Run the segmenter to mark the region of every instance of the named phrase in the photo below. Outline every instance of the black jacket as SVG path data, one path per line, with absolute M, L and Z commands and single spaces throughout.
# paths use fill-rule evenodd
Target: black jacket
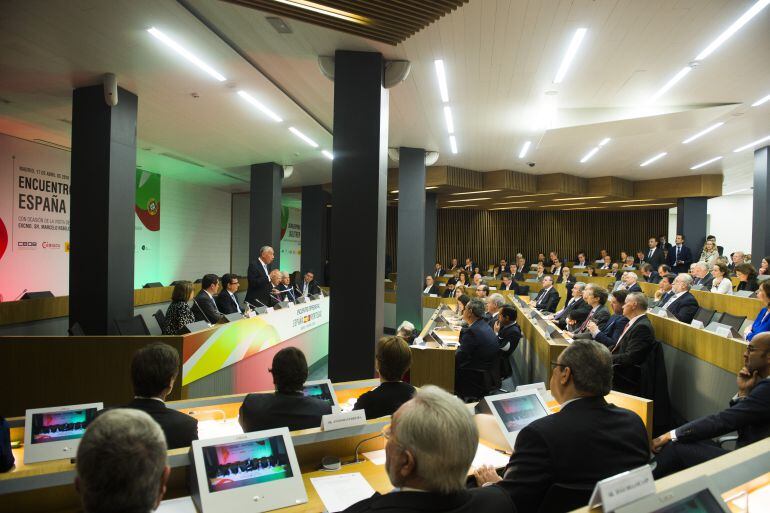
M 752 278 L 744 282 L 744 281 L 739 282 L 735 290 L 738 291 L 750 291 L 754 292 L 758 290 L 759 286 L 759 282 L 756 278 Z
M 695 297 L 688 291 L 681 296 L 665 309 L 680 321 L 687 324 L 690 324 L 694 317 L 699 307 L 698 303 Z
M 426 293 L 425 290 L 428 287 L 425 283 L 423 289 L 423 294 L 434 294 L 438 295 L 439 293 L 439 287 L 434 283 Z
M 693 278 L 693 281 L 692 285 L 702 285 L 703 290 L 709 291 L 712 286 L 714 278 L 712 274 L 708 273 L 704 278 Z
M 245 299 L 249 303 L 255 306 L 263 306 L 253 300 L 256 299 L 266 306 L 269 306 L 270 291 L 273 287 L 259 259 L 256 259 L 249 264 L 247 273 L 248 285 L 247 293 Z M 268 274 L 271 266 L 267 265 Z
M 552 286 L 546 293 L 546 289 L 542 289 L 538 294 L 535 300 L 535 307 L 539 310 L 555 313 L 560 299 L 558 291 Z
M 479 319 L 470 326 L 462 329 L 459 338 L 459 346 L 456 351 L 455 356 L 455 362 L 456 368 L 465 368 L 485 370 L 490 370 L 495 363 L 499 349 L 498 338 L 485 319 Z
M 515 294 L 518 295 L 520 294 L 520 288 L 516 281 L 511 281 L 509 287 L 506 287 L 504 283 L 501 283 L 499 290 L 509 290 L 514 291 Z
M 384 494 L 376 493 L 369 498 L 361 501 L 344 510 L 345 513 L 365 513 L 369 512 L 390 513 L 517 513 L 510 497 L 503 491 L 494 487 L 486 487 L 470 490 L 465 490 L 451 495 L 447 495 L 430 492 L 397 491 Z
M 415 387 L 405 382 L 397 381 L 399 382 L 384 382 L 374 389 L 362 394 L 355 403 L 354 410 L 365 410 L 367 419 L 371 419 L 391 415 L 404 403 L 411 399 L 415 392 Z
M 670 268 L 676 273 L 685 273 L 689 271 L 690 264 L 694 261 L 692 255 L 690 248 L 684 245 L 681 246 L 678 260 L 683 262 L 681 265 L 676 265 L 677 260 L 676 255 L 677 250 L 675 245 L 671 247 L 668 252 L 667 262 Z
M 504 474 L 504 479 L 496 485 L 509 492 L 518 511 L 525 512 L 537 512 L 550 486 L 557 483 L 592 486 L 599 480 L 645 465 L 649 459 L 649 447 L 647 433 L 640 417 L 631 411 L 606 403 L 603 397 L 591 397 L 577 400 L 568 404 L 558 413 L 535 420 L 521 431 L 517 437 L 514 450 Z
M 560 315 L 556 320 L 556 324 L 562 329 L 566 329 L 566 321 L 568 316 L 573 312 L 582 310 L 588 313 L 591 308 L 585 301 L 582 297 L 578 297 L 577 299 L 570 304 L 569 299 Z
M 648 318 L 645 315 L 635 321 L 621 337 L 612 355 L 614 376 L 613 386 L 615 390 L 634 395 L 640 395 L 641 367 L 645 362 L 655 343 L 654 330 Z
M 150 415 L 161 427 L 165 435 L 167 443 L 168 449 L 173 449 L 185 447 L 189 447 L 192 441 L 198 439 L 198 435 L 197 428 L 198 422 L 195 418 L 176 410 L 169 408 L 161 401 L 154 399 L 135 398 L 134 400 L 125 406 L 126 407 L 143 411 Z
M 730 400 L 730 407 L 718 413 L 699 418 L 676 429 L 678 443 L 706 440 L 736 431 L 738 432 L 737 447 L 742 447 L 766 438 L 770 435 L 770 379 L 764 379 L 759 381 L 745 398 L 737 401 Z
M 626 288 L 626 291 L 627 289 L 629 293 L 634 292 L 642 292 L 642 290 L 639 284 L 635 282 L 630 288 Z
M 304 397 L 302 392 L 290 393 L 252 393 L 247 395 L 239 411 L 239 421 L 245 433 L 249 432 L 284 427 L 288 427 L 290 431 L 320 427 L 322 415 L 332 413 L 331 406 L 325 401 L 310 397 Z
M 231 296 L 227 290 L 222 290 L 215 298 L 216 305 L 220 313 L 225 315 L 238 312 L 240 307 L 237 302 L 237 296 Z
M 320 287 L 314 279 L 313 281 L 309 282 L 308 287 L 308 296 L 319 294 L 321 294 L 321 290 Z M 301 291 L 303 294 L 304 292 L 305 281 L 301 279 L 296 285 L 296 287 L 300 292 L 295 292 L 299 297 Z
M 643 278 L 644 281 L 648 283 L 658 284 L 661 280 L 659 273 L 655 271 L 651 271 L 651 273 L 649 277 L 645 276 Z
M 649 256 L 649 247 L 645 254 L 644 262 L 651 264 L 656 271 L 658 267 L 666 262 L 664 258 L 663 251 L 660 247 L 656 247 L 653 254 L 651 258 Z
M 205 321 L 211 324 L 217 323 L 224 315 L 219 311 L 213 298 L 205 291 L 201 290 L 195 297 L 191 309 L 195 317 L 196 321 Z
M 628 322 L 628 318 L 622 315 L 617 315 L 613 314 L 608 320 L 603 328 L 593 337 L 595 341 L 603 344 L 611 349 L 615 346 L 623 330 Z M 590 332 L 586 332 L 576 336 L 576 338 L 587 339 L 592 338 Z

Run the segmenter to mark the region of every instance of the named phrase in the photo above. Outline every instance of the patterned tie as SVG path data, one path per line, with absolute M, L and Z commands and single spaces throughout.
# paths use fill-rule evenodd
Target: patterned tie
M 631 324 L 630 320 L 626 325 L 619 338 L 618 341 L 611 351 L 613 353 L 615 353 L 618 348 L 619 347 L 623 337 L 625 334 L 629 329 L 631 325 Z
M 582 333 L 586 329 L 589 322 L 592 318 L 594 314 L 594 310 L 592 309 L 589 314 L 587 318 L 581 325 L 577 331 L 578 333 Z

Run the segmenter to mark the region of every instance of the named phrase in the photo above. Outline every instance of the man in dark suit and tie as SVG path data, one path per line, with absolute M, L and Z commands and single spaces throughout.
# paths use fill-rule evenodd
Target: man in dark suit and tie
M 652 265 L 648 263 L 644 263 L 641 267 L 641 273 L 645 282 L 650 283 L 656 284 L 660 282 L 660 277 L 659 272 L 655 271 Z
M 638 277 L 634 271 L 630 271 L 623 274 L 622 278 L 624 281 L 626 290 L 630 293 L 631 292 L 643 292 L 638 282 Z
M 599 269 L 606 270 L 611 270 L 613 267 L 612 260 L 610 256 L 606 254 L 603 258 L 603 262 Z
M 672 315 L 676 317 L 679 321 L 687 324 L 691 323 L 699 307 L 697 300 L 689 291 L 692 283 L 692 277 L 688 274 L 679 274 L 674 280 L 672 284 L 673 295 L 668 298 L 666 302 L 661 304 L 661 307 L 668 311 Z
M 545 318 L 554 320 L 561 329 L 566 329 L 566 322 L 569 315 L 575 311 L 582 310 L 588 313 L 590 308 L 583 298 L 583 292 L 586 286 L 585 282 L 576 282 L 572 288 L 572 295 L 561 310 L 552 315 L 549 315 Z
M 587 318 L 578 328 L 575 332 L 576 334 L 585 333 L 588 327 L 588 322 L 593 322 L 599 329 L 603 329 L 609 320 L 610 314 L 605 305 L 608 299 L 608 291 L 596 283 L 587 283 L 582 293 L 582 298 L 586 304 L 587 314 Z
M 513 291 L 518 296 L 520 289 L 517 283 L 512 280 L 510 274 L 506 273 L 502 277 L 502 282 L 500 288 L 502 290 Z
M 450 272 L 454 272 L 458 271 L 463 268 L 460 266 L 457 258 L 452 258 L 451 260 L 451 264 L 449 270 Z
M 228 273 L 222 276 L 222 280 L 223 288 L 216 297 L 215 301 L 219 312 L 225 315 L 233 313 L 243 313 L 236 296 L 239 286 L 239 279 L 237 275 Z
M 721 412 L 696 419 L 653 440 L 652 446 L 653 452 L 659 453 L 656 457 L 657 466 L 654 472 L 655 479 L 701 463 L 729 452 L 715 443 L 711 439 L 736 431 L 738 435 L 736 447 L 741 448 L 770 436 L 770 360 L 770 333 L 757 334 L 748 344 L 743 355 L 743 368 L 738 372 L 737 379 L 738 392 L 729 402 L 729 407 Z
M 281 272 L 277 269 L 272 269 L 269 274 L 270 292 L 266 306 L 272 307 L 284 300 L 283 296 L 280 292 L 280 288 L 282 284 L 282 276 Z
M 628 293 L 623 306 L 623 314 L 629 320 L 618 341 L 612 350 L 612 355 L 614 370 L 614 378 L 613 389 L 634 395 L 639 395 L 640 391 L 641 372 L 640 367 L 645 361 L 655 342 L 654 330 L 646 315 L 648 304 L 645 295 L 639 292 Z
M 466 258 L 464 268 L 468 273 L 472 274 L 476 266 L 476 264 L 470 259 L 472 258 Z
M 623 305 L 628 294 L 625 289 L 620 289 L 613 292 L 609 295 L 613 314 L 606 323 L 604 327 L 600 327 L 598 323 L 588 319 L 586 326 L 585 331 L 576 335 L 576 339 L 592 339 L 611 349 L 615 347 L 628 322 L 628 318 L 623 315 Z
M 684 245 L 685 239 L 683 235 L 680 234 L 676 235 L 675 244 L 668 252 L 668 265 L 676 274 L 689 272 L 690 265 L 693 261 L 692 253 L 689 247 Z
M 463 319 L 468 326 L 461 330 L 459 338 L 459 346 L 455 353 L 455 394 L 463 398 L 481 398 L 488 392 L 470 371 L 490 371 L 497 362 L 499 348 L 497 335 L 484 319 L 485 309 L 484 301 L 473 297 L 463 309 Z
M 249 264 L 247 276 L 248 278 L 248 290 L 245 298 L 247 303 L 257 306 L 267 306 L 270 301 L 272 285 L 269 278 L 270 270 L 270 265 L 274 259 L 274 251 L 272 247 L 268 246 L 263 246 L 257 259 Z
M 553 276 L 547 275 L 543 277 L 541 290 L 536 297 L 534 303 L 537 310 L 546 312 L 555 313 L 560 299 L 559 293 L 553 286 Z
M 314 295 L 320 295 L 321 291 L 320 287 L 314 279 L 314 271 L 306 271 L 306 272 L 302 281 L 297 287 L 301 293 L 302 297 L 308 297 Z
M 692 273 L 693 281 L 692 285 L 694 286 L 698 285 L 702 290 L 709 291 L 711 289 L 714 277 L 709 271 L 707 264 L 704 262 L 698 262 L 694 264 Z
M 478 485 L 493 483 L 492 488 L 500 487 L 509 493 L 518 512 L 539 512 L 550 488 L 557 483 L 564 486 L 575 485 L 591 486 L 596 482 L 611 476 L 646 465 L 649 458 L 647 432 L 640 417 L 633 412 L 607 403 L 603 397 L 611 391 L 613 377 L 612 358 L 607 348 L 591 340 L 576 340 L 560 354 L 550 380 L 550 392 L 562 407 L 559 412 L 533 421 L 521 430 L 516 439 L 514 450 L 502 478 L 490 466 L 483 466 L 474 473 Z M 586 503 L 591 491 L 587 491 L 585 497 Z
M 205 321 L 213 325 L 220 321 L 224 316 L 218 309 L 214 297 L 218 291 L 220 282 L 218 276 L 214 274 L 207 274 L 202 278 L 200 291 L 193 299 L 193 305 L 191 309 L 197 321 Z
M 654 298 L 649 305 L 651 307 L 662 307 L 674 294 L 672 288 L 672 284 L 675 277 L 672 275 L 666 274 L 661 276 L 658 285 L 658 289 L 655 293 Z
M 143 347 L 134 354 L 131 364 L 131 376 L 135 398 L 124 407 L 145 411 L 159 424 L 165 435 L 168 449 L 173 449 L 191 446 L 192 441 L 198 439 L 197 427 L 198 422 L 195 418 L 165 406 L 165 399 L 172 390 L 181 367 L 178 351 L 167 344 L 155 342 Z
M 434 279 L 442 277 L 445 273 L 445 272 L 441 263 L 440 262 L 436 262 L 433 273 L 432 275 Z
M 659 248 L 656 238 L 650 236 L 648 243 L 649 247 L 646 254 L 644 258 L 644 262 L 650 264 L 653 269 L 657 269 L 657 267 L 665 262 L 662 248 Z
M 438 295 L 439 291 L 439 287 L 435 284 L 432 276 L 428 275 L 425 279 L 423 291 L 423 295 L 432 295 L 430 294 Z

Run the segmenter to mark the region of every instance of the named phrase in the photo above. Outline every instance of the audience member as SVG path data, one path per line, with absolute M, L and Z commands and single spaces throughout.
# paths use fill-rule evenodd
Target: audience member
M 664 263 L 663 248 L 658 247 L 658 242 L 654 237 L 650 237 L 648 241 L 648 249 L 647 253 L 644 258 L 644 262 L 649 264 L 654 268 L 652 269 L 657 269 L 660 265 Z
M 441 263 L 442 262 L 436 262 L 434 268 L 433 274 L 431 275 L 435 278 L 439 278 L 442 277 L 445 273 L 445 272 Z
M 671 250 L 672 246 L 667 240 L 666 236 L 663 235 L 659 237 L 659 242 L 658 247 L 662 249 L 663 251 L 667 253 Z
M 652 269 L 654 269 L 652 265 L 648 263 L 644 263 L 641 267 L 641 273 L 643 277 L 645 282 L 650 283 L 657 284 L 660 280 L 660 276 L 657 272 Z
M 452 272 L 457 271 L 461 269 L 457 258 L 453 258 L 452 257 L 449 271 Z
M 605 249 L 601 249 L 599 253 L 599 256 L 597 260 L 596 261 L 597 263 L 604 262 L 606 257 L 610 256 L 609 255 L 608 251 Z
M 613 314 L 609 319 L 603 328 L 599 326 L 599 323 L 593 320 L 589 320 L 586 325 L 587 333 L 578 334 L 575 338 L 584 339 L 593 339 L 609 348 L 614 348 L 616 345 L 627 324 L 629 319 L 623 315 L 623 306 L 628 293 L 625 289 L 620 289 L 609 294 L 611 306 Z
M 586 256 L 585 252 L 579 252 L 577 256 L 577 262 L 572 266 L 575 268 L 586 268 L 588 264 L 586 260 Z
M 166 312 L 164 325 L 161 332 L 165 335 L 179 335 L 185 332 L 185 326 L 196 321 L 195 316 L 187 303 L 192 300 L 194 291 L 193 284 L 189 281 L 179 281 L 176 284 L 172 293 L 171 302 Z
M 668 298 L 666 302 L 662 304 L 662 308 L 666 310 L 669 314 L 673 315 L 682 323 L 690 324 L 694 317 L 699 307 L 698 303 L 695 297 L 689 292 L 690 290 L 693 278 L 688 274 L 678 274 L 672 284 L 672 290 L 674 294 Z
M 578 334 L 586 331 L 589 322 L 593 322 L 600 330 L 604 328 L 609 320 L 610 316 L 609 311 L 604 307 L 608 298 L 608 291 L 595 283 L 590 283 L 585 286 L 582 296 L 588 307 L 588 314 L 585 321 L 578 329 Z
M 483 283 L 478 285 L 475 289 L 476 289 L 476 294 L 475 294 L 477 298 L 484 299 L 488 297 L 490 290 L 489 286 Z
M 501 308 L 498 319 L 493 328 L 498 337 L 499 348 L 502 353 L 502 357 L 500 360 L 500 374 L 502 379 L 506 379 L 512 375 L 512 366 L 510 361 L 510 357 L 516 349 L 522 337 L 522 333 L 520 328 L 516 322 L 517 316 L 517 311 L 514 307 L 506 305 Z
M 600 269 L 604 270 L 608 270 L 612 269 L 612 260 L 610 256 L 605 254 L 603 258 L 603 263 L 600 268 Z
M 380 378 L 380 385 L 360 396 L 355 403 L 354 410 L 364 409 L 367 419 L 377 418 L 393 414 L 399 407 L 413 396 L 416 389 L 411 385 L 402 381 L 403 377 L 410 367 L 411 363 L 411 352 L 408 344 L 403 338 L 396 336 L 384 336 L 378 342 L 375 349 L 375 366 Z
M 560 299 L 560 295 L 553 286 L 553 276 L 547 275 L 543 277 L 541 290 L 537 295 L 534 301 L 535 308 L 541 311 L 555 313 L 558 304 Z
M 642 290 L 640 286 L 637 281 L 638 281 L 638 277 L 636 273 L 629 271 L 630 272 L 624 273 L 625 287 L 628 292 L 641 292 Z
M 614 279 L 619 280 L 622 274 L 619 268 L 619 264 L 617 263 L 612 263 L 610 272 L 606 274 L 606 276 Z
M 683 235 L 677 233 L 675 241 L 675 245 L 668 251 L 668 264 L 673 271 L 677 273 L 686 273 L 690 265 L 693 261 L 692 253 L 689 247 L 684 245 L 685 239 Z
M 313 271 L 306 271 L 302 283 L 297 286 L 297 288 L 301 293 L 302 297 L 308 297 L 314 295 L 319 295 L 322 293 L 320 287 L 317 283 L 314 278 L 315 276 Z
M 501 479 L 492 467 L 482 466 L 473 473 L 479 485 L 490 483 L 508 491 L 518 512 L 539 512 L 549 490 L 556 483 L 563 486 L 592 485 L 605 478 L 645 465 L 649 458 L 647 431 L 639 416 L 633 412 L 608 403 L 604 398 L 611 390 L 613 379 L 613 360 L 607 348 L 591 340 L 576 340 L 560 354 L 550 379 L 550 390 L 554 398 L 562 406 L 559 412 L 533 421 L 518 434 L 513 453 Z
M 274 306 L 282 301 L 280 289 L 282 278 L 281 270 L 280 272 L 278 269 L 272 269 L 269 274 L 269 282 L 271 287 L 267 305 L 271 307 Z
M 502 277 L 502 282 L 500 288 L 502 290 L 513 291 L 515 295 L 519 295 L 520 291 L 520 288 L 516 282 L 511 280 L 511 274 L 505 273 Z
M 295 430 L 319 427 L 323 415 L 332 413 L 331 406 L 324 400 L 303 396 L 303 385 L 307 379 L 308 369 L 306 358 L 302 351 L 295 347 L 286 347 L 275 354 L 272 361 L 272 368 L 268 369 L 272 376 L 276 388 L 275 393 L 250 393 L 245 398 L 239 412 L 239 421 L 245 433 L 249 432 L 284 427 Z
M 757 293 L 757 299 L 764 304 L 764 308 L 759 312 L 754 322 L 745 332 L 746 340 L 750 341 L 760 333 L 770 331 L 770 280 L 766 280 L 761 283 Z
M 729 272 L 726 264 L 717 262 L 713 267 L 711 272 L 712 280 L 710 292 L 714 293 L 725 294 L 733 294 L 731 279 L 727 276 Z
M 699 285 L 704 290 L 710 290 L 714 278 L 709 271 L 710 266 L 704 262 L 701 261 L 694 263 L 691 275 L 693 278 L 693 286 Z
M 124 407 L 141 410 L 150 415 L 160 426 L 164 433 L 169 449 L 173 449 L 190 446 L 193 440 L 198 439 L 197 427 L 199 422 L 194 418 L 181 412 L 166 406 L 165 401 L 175 385 L 181 366 L 179 355 L 176 349 L 164 343 L 155 342 L 143 347 L 134 354 L 130 368 L 134 399 Z
M 244 313 L 241 308 L 235 295 L 239 287 L 239 279 L 237 275 L 227 273 L 222 276 L 223 289 L 217 296 L 215 301 L 218 311 L 225 315 L 233 313 Z
M 471 378 L 469 371 L 476 371 L 489 372 L 496 363 L 499 348 L 497 336 L 487 322 L 484 321 L 484 303 L 479 299 L 471 299 L 463 310 L 463 319 L 468 325 L 460 330 L 459 345 L 455 353 L 455 365 L 456 369 L 455 386 L 455 392 L 459 397 L 477 399 L 484 396 L 486 392 L 481 383 Z
M 626 262 L 629 256 L 627 252 L 625 251 L 620 251 L 620 256 L 618 260 L 619 263 L 625 265 Z
M 472 258 L 466 258 L 464 267 L 463 268 L 466 272 L 470 273 L 474 273 L 473 272 L 476 267 L 476 264 L 470 259 Z
M 709 268 L 715 264 L 719 254 L 716 244 L 715 240 L 706 240 L 702 251 L 699 258 L 699 262 L 702 262 L 706 264 L 707 268 Z
M 511 499 L 504 491 L 497 487 L 469 490 L 465 488 L 467 474 L 476 453 L 479 439 L 478 431 L 471 413 L 461 401 L 435 386 L 429 385 L 418 390 L 412 399 L 401 406 L 392 417 L 392 423 L 384 429 L 387 474 L 394 490 L 384 495 L 376 493 L 346 509 L 344 513 L 424 513 L 445 511 L 455 513 L 511 513 L 515 511 Z
M 570 267 L 562 266 L 560 275 L 554 275 L 557 276 L 556 283 L 564 283 L 567 294 L 567 298 L 571 296 L 573 287 L 577 280 L 571 273 Z
M 633 292 L 628 294 L 623 305 L 623 315 L 629 319 L 628 323 L 612 350 L 612 355 L 615 375 L 614 388 L 619 391 L 635 395 L 640 395 L 641 379 L 640 366 L 644 363 L 655 342 L 654 330 L 646 314 L 648 304 L 645 295 L 639 292 Z
M 460 315 L 464 318 L 464 315 L 463 315 L 465 307 L 470 301 L 471 297 L 465 294 L 461 294 L 457 296 L 457 300 L 456 313 Z
M 438 295 L 439 291 L 439 287 L 435 284 L 432 276 L 429 275 L 425 277 L 425 281 L 423 291 L 423 295 L 428 295 L 433 294 Z
M 278 288 L 279 292 L 280 292 L 279 297 L 282 301 L 287 301 L 294 302 L 296 299 L 296 294 L 292 282 L 291 277 L 288 272 L 281 272 L 281 281 Z
M 191 309 L 197 321 L 205 321 L 210 324 L 214 324 L 220 321 L 224 316 L 218 309 L 213 296 L 217 294 L 219 287 L 219 279 L 217 275 L 213 274 L 207 274 L 202 278 L 201 285 L 201 289 L 197 295 L 193 298 L 193 305 Z
M 770 256 L 766 256 L 761 260 L 760 267 L 758 270 L 757 274 L 760 276 L 766 276 L 770 275 L 770 267 L 769 269 Z
M 455 297 L 456 289 L 456 283 L 454 279 L 451 279 L 447 281 L 443 294 L 442 292 L 442 297 L 447 298 L 451 298 Z
M 505 298 L 502 294 L 496 293 L 488 297 L 486 301 L 486 311 L 483 319 L 488 323 L 490 327 L 494 328 L 494 325 L 498 322 L 500 309 L 506 304 Z
M 269 306 L 272 287 L 270 277 L 270 266 L 274 259 L 274 249 L 269 246 L 262 246 L 259 251 L 259 256 L 257 260 L 250 262 L 247 272 L 248 286 L 247 293 L 245 299 L 247 303 L 257 306 Z
M 538 263 L 536 267 L 536 274 L 535 278 L 538 282 L 542 282 L 544 277 L 546 276 L 545 272 L 545 268 L 543 264 L 542 263 Z
M 587 268 L 586 266 L 586 271 L 588 275 L 589 276 L 594 277 L 592 276 L 597 276 L 595 267 L 591 265 L 590 264 Z
M 167 462 L 167 447 L 163 432 L 158 424 L 146 413 L 131 409 L 115 409 L 104 412 L 91 423 L 80 441 L 75 462 L 75 487 L 81 498 L 84 513 L 125 512 L 148 513 L 157 509 L 165 493 L 170 472 Z
M 457 283 L 461 285 L 466 286 L 469 284 L 468 274 L 463 270 L 458 273 L 457 282 Z
M 410 346 L 413 343 L 417 335 L 416 328 L 411 322 L 404 320 L 398 327 L 396 331 L 396 336 L 403 338 Z
M 735 290 L 738 291 L 749 291 L 753 292 L 758 290 L 758 286 L 757 273 L 754 267 L 748 263 L 743 263 L 735 266 L 735 272 L 739 282 Z
M 554 320 L 561 329 L 565 329 L 567 318 L 570 313 L 576 310 L 581 310 L 587 312 L 591 309 L 583 297 L 583 292 L 586 286 L 585 282 L 576 282 L 572 288 L 571 296 L 562 309 L 552 315 L 548 315 L 546 318 Z
M 736 431 L 738 435 L 736 447 L 740 448 L 770 436 L 770 380 L 766 379 L 770 376 L 770 333 L 761 333 L 753 338 L 746 347 L 743 356 L 744 366 L 737 375 L 738 392 L 730 401 L 728 408 L 718 413 L 699 418 L 654 439 L 652 443 L 652 450 L 657 453 L 654 474 L 656 479 L 725 454 L 727 450 L 714 443 L 711 439 Z
M 483 284 L 483 279 L 481 275 L 482 274 L 476 273 L 473 276 L 473 286 L 476 287 Z
M 661 307 L 667 303 L 670 298 L 675 294 L 672 289 L 672 285 L 674 278 L 672 275 L 662 275 L 658 284 L 659 286 L 654 295 L 653 299 L 649 304 L 650 307 Z
M 566 331 L 571 334 L 575 334 L 586 321 L 588 317 L 588 310 L 582 309 L 572 309 L 567 315 L 564 324 L 563 329 L 560 324 L 560 328 Z
M 732 275 L 735 276 L 736 272 L 736 268 L 737 266 L 745 263 L 745 253 L 741 251 L 737 251 L 731 254 L 731 262 L 728 266 Z
M 626 270 L 635 270 L 636 268 L 634 258 L 633 256 L 628 256 L 625 260 L 623 269 Z

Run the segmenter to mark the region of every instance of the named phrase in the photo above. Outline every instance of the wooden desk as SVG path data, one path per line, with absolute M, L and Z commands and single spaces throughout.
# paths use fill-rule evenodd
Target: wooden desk
M 755 319 L 758 315 L 760 310 L 766 306 L 759 299 L 736 296 L 729 294 L 717 294 L 709 291 L 695 290 L 690 291 L 695 297 L 701 307 L 719 312 L 724 312 L 751 320 Z M 639 282 L 643 292 L 649 297 L 653 297 L 658 288 L 658 284 L 654 284 L 645 282 Z
M 410 370 L 410 383 L 418 388 L 429 384 L 438 386 L 451 393 L 454 393 L 455 371 L 455 347 L 444 347 L 433 341 L 427 341 L 425 348 L 419 348 L 411 347 L 412 363 Z M 451 330 L 437 330 L 440 336 L 446 340 L 456 341 L 460 334 Z
M 527 344 L 522 349 L 526 362 L 519 362 L 524 365 L 525 374 L 529 377 L 529 382 L 537 382 L 542 381 L 548 384 L 553 370 L 551 364 L 556 362 L 560 353 L 569 345 L 565 342 L 556 341 L 547 336 L 543 331 L 529 316 L 531 308 L 519 306 L 518 302 L 513 302 L 513 306 L 517 309 L 517 322 L 521 328 L 524 339 L 522 343 Z

